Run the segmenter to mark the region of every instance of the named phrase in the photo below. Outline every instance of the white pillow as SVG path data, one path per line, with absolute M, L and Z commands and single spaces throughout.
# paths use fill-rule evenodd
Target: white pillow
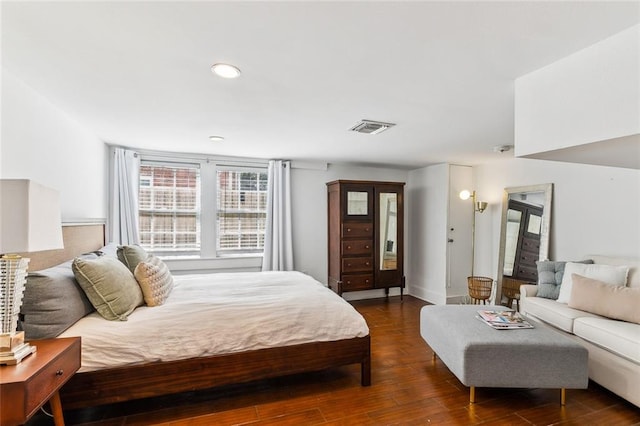
M 589 278 L 597 280 L 609 285 L 622 286 L 626 286 L 629 266 L 615 266 L 600 264 L 587 264 L 566 262 L 564 274 L 561 284 L 559 295 L 557 301 L 561 303 L 568 303 L 571 295 L 572 283 L 572 274 L 577 274 Z

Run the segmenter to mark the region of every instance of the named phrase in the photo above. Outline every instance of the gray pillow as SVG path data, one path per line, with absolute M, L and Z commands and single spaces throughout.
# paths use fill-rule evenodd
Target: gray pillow
M 117 257 L 131 272 L 133 274 L 137 265 L 141 262 L 146 261 L 148 257 L 148 253 L 144 249 L 138 245 L 129 245 L 125 246 L 117 246 Z
M 115 243 L 109 243 L 102 248 L 98 251 L 104 255 L 113 257 L 117 257 L 117 249 L 118 245 Z
M 20 315 L 20 329 L 25 330 L 25 336 L 27 340 L 54 338 L 63 332 L 77 321 L 95 310 L 93 306 L 76 280 L 72 271 L 71 260 L 59 265 L 40 271 L 28 273 Z M 94 253 L 81 256 L 87 259 L 94 259 L 98 257 Z
M 125 265 L 115 258 L 108 256 L 103 256 L 93 260 L 88 260 L 77 258 L 73 261 L 72 266 L 75 277 L 90 301 L 100 315 L 109 320 L 126 320 L 129 314 L 144 302 L 142 292 L 135 278 Z
M 558 298 L 565 268 L 567 261 L 536 261 L 538 277 L 538 288 L 536 296 L 555 300 Z M 573 262 L 575 263 L 593 264 L 593 260 L 589 259 L 587 260 Z

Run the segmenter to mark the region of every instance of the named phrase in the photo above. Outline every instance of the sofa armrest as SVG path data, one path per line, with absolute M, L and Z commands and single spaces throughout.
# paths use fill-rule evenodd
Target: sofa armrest
M 534 297 L 537 295 L 537 291 L 538 289 L 537 285 L 532 285 L 526 284 L 528 285 L 521 285 L 520 288 L 521 298 L 530 297 Z

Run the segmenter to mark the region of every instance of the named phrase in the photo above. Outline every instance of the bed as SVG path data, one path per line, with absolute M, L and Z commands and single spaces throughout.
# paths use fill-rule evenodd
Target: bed
M 174 276 L 175 286 L 163 306 L 152 307 L 142 306 L 131 313 L 127 321 L 106 321 L 96 312 L 90 313 L 66 329 L 60 336 L 82 336 L 83 360 L 81 370 L 60 390 L 65 409 L 71 409 L 196 390 L 360 363 L 361 385 L 368 386 L 371 382 L 370 336 L 364 320 L 349 304 L 312 278 L 300 273 L 267 273 L 236 273 L 214 274 L 215 281 L 208 283 L 212 277 L 201 275 Z M 32 271 L 48 268 L 62 261 L 101 248 L 104 232 L 102 224 L 65 227 L 65 253 L 46 252 L 30 254 Z M 147 333 L 143 324 L 150 324 L 149 330 L 161 330 L 154 343 L 136 343 L 136 337 Z M 94 347 L 114 345 L 112 356 L 93 355 Z M 182 316 L 187 324 L 174 333 L 166 330 Z M 209 306 L 219 316 L 200 321 Z M 335 327 L 328 323 L 328 318 L 338 317 L 342 325 Z M 210 342 L 210 346 L 193 344 L 193 339 Z M 328 303 L 337 303 L 337 308 L 324 306 L 325 298 Z M 247 334 L 235 333 L 238 329 L 253 330 Z M 320 312 L 311 312 L 313 306 L 321 306 Z M 231 340 L 234 334 L 238 334 L 240 342 Z M 309 321 L 313 327 L 299 325 Z M 272 315 L 260 321 L 262 314 Z M 327 315 L 328 311 L 340 313 Z

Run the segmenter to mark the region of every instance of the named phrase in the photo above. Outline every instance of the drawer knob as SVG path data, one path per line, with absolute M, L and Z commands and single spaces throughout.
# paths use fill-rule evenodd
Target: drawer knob
M 369 249 L 371 247 L 369 245 L 365 245 L 365 249 Z
M 350 263 L 348 263 L 347 266 L 350 267 L 353 265 Z
M 346 232 L 347 230 L 347 232 L 351 232 L 351 228 L 347 228 Z
M 56 371 L 55 374 L 57 376 L 62 376 L 64 373 L 65 372 L 61 369 L 60 369 Z
M 370 266 L 370 262 L 366 262 L 365 264 L 366 266 Z
M 350 250 L 351 248 L 350 244 L 349 246 L 348 244 L 347 249 Z
M 351 284 L 351 281 L 349 280 L 347 280 L 347 284 Z
M 366 278 L 365 283 L 367 283 L 368 285 L 369 281 L 368 278 L 367 280 Z

